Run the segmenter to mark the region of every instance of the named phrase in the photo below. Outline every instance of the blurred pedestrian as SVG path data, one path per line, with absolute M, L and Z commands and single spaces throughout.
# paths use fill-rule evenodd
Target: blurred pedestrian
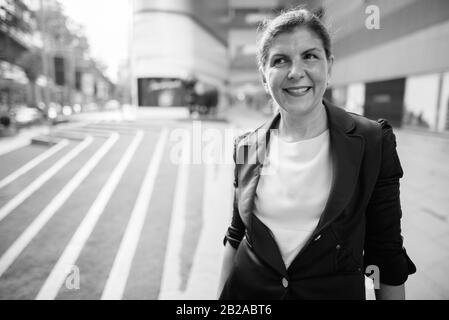
M 379 280 L 380 286 L 376 291 L 377 299 L 405 299 L 404 281 L 417 270 L 403 247 L 401 232 L 401 210 L 399 194 L 399 180 L 403 174 L 396 150 L 396 143 L 392 128 L 386 120 L 373 121 L 345 111 L 322 99 L 330 78 L 333 61 L 329 32 L 316 15 L 305 9 L 293 9 L 263 23 L 259 30 L 258 63 L 264 87 L 280 111 L 261 127 L 236 139 L 234 152 L 235 168 L 234 186 L 235 190 L 233 217 L 224 239 L 225 252 L 219 289 L 220 299 L 365 299 L 365 270 L 372 270 L 375 283 Z
M 195 111 L 195 107 L 197 103 L 198 96 L 196 90 L 196 86 L 198 82 L 197 78 L 193 75 L 189 75 L 184 82 L 184 86 L 186 91 L 186 101 L 189 111 L 190 116 Z
M 216 114 L 217 107 L 218 103 L 218 91 L 215 87 L 211 87 L 211 88 L 206 89 L 203 94 L 203 103 L 206 108 L 206 114 L 213 116 L 217 115 Z

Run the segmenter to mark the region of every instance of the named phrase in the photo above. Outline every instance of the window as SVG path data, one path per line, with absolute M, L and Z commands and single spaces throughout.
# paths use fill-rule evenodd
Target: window
M 64 86 L 65 84 L 65 71 L 64 64 L 65 66 L 64 59 L 65 58 L 59 57 L 54 57 L 55 80 L 55 82 L 57 85 Z

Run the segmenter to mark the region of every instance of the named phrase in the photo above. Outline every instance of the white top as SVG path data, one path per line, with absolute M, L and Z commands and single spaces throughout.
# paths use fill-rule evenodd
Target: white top
M 315 229 L 329 197 L 332 181 L 332 165 L 330 149 L 329 129 L 318 136 L 311 139 L 294 142 L 285 142 L 275 134 L 271 134 L 269 150 L 256 191 L 255 204 L 255 214 L 271 231 L 281 252 L 282 257 L 287 269 Z

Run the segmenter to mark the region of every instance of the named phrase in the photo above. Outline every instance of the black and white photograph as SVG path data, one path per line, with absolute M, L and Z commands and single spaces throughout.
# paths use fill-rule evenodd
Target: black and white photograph
M 260 319 L 277 315 L 283 300 L 449 300 L 449 12 L 448 0 L 0 0 L 0 300 L 121 300 L 170 301 L 168 316 L 208 318 L 238 316 Z

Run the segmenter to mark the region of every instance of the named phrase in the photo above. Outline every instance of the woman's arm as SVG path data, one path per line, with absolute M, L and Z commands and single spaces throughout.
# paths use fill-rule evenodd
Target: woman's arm
M 222 291 L 225 283 L 229 275 L 232 268 L 233 263 L 235 255 L 235 254 L 237 250 L 235 249 L 227 242 L 225 246 L 225 248 L 221 271 L 218 288 L 217 297 L 218 298 L 219 298 Z
M 238 208 L 237 192 L 238 184 L 237 163 L 239 163 L 237 160 L 237 148 L 238 140 L 242 138 L 244 135 L 234 140 L 234 150 L 233 154 L 234 166 L 234 179 L 233 183 L 234 187 L 233 208 L 232 220 L 230 226 L 229 226 L 224 239 L 224 246 L 225 244 L 224 255 L 222 265 L 221 273 L 219 281 L 217 297 L 219 298 L 226 282 L 229 276 L 234 262 L 234 258 L 238 247 L 244 235 L 245 231 L 245 226 L 240 216 Z
M 380 284 L 380 288 L 375 290 L 376 301 L 377 300 L 405 300 L 405 288 L 404 284 L 396 286 L 389 285 L 381 283 Z
M 396 149 L 396 139 L 391 126 L 385 120 L 381 120 L 382 134 L 382 162 L 377 181 L 366 210 L 366 228 L 364 252 L 364 262 L 365 268 L 370 265 L 375 266 L 379 269 L 379 275 L 380 289 L 376 290 L 376 299 L 405 299 L 404 284 L 410 274 L 413 274 L 417 269 L 408 256 L 403 245 L 403 239 L 401 233 L 401 223 L 402 213 L 400 201 L 400 179 L 403 175 L 402 169 Z

